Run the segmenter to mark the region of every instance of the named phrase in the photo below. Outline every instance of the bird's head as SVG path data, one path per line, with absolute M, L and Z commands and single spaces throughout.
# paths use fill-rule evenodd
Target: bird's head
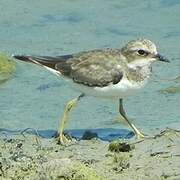
M 128 63 L 133 65 L 134 64 L 139 66 L 148 65 L 152 63 L 152 62 L 159 61 L 168 62 L 170 61 L 158 53 L 156 47 L 154 43 L 147 39 L 145 39 L 141 38 L 141 39 L 134 40 L 127 43 L 121 50 L 122 53 L 125 57 Z

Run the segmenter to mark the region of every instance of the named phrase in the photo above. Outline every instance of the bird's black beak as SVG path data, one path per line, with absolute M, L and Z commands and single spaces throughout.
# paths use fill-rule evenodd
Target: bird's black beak
M 158 61 L 167 62 L 169 63 L 170 61 L 165 57 L 158 53 L 155 55 L 155 57 Z

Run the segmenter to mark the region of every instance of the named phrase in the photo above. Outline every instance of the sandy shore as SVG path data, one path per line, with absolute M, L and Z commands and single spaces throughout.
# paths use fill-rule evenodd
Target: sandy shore
M 133 139 L 126 141 L 118 141 L 110 143 L 94 139 L 90 140 L 83 140 L 66 147 L 58 145 L 55 139 L 49 139 L 37 138 L 36 136 L 27 134 L 26 136 L 18 135 L 14 138 L 0 138 L 0 179 L 12 180 L 21 179 L 47 180 L 51 179 L 80 180 L 119 180 L 117 179 L 126 180 L 143 180 L 174 179 L 180 180 L 180 132 L 175 130 L 167 129 L 155 137 L 139 141 Z

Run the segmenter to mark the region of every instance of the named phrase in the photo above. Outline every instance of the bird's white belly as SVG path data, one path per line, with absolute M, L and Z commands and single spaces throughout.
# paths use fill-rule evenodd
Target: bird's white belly
M 87 95 L 99 97 L 106 98 L 121 98 L 131 96 L 135 94 L 143 87 L 144 87 L 147 82 L 147 80 L 140 82 L 131 82 L 126 79 L 122 79 L 118 84 L 112 84 L 105 87 L 90 87 L 78 84 L 75 85 L 74 88 L 79 91 Z

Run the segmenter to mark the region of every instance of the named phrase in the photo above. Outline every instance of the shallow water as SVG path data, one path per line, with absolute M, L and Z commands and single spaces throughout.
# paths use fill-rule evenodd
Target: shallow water
M 173 86 L 178 86 L 178 82 L 166 80 L 174 78 L 180 74 L 179 69 L 180 65 L 179 60 L 180 54 L 179 50 L 180 38 L 180 2 L 177 0 L 160 0 L 151 2 L 147 0 L 123 1 L 115 0 L 111 1 L 103 0 L 77 0 L 73 1 L 69 0 L 54 0 L 50 1 L 44 0 L 35 1 L 13 0 L 1 0 L 0 3 L 0 50 L 9 54 L 26 54 L 49 55 L 62 55 L 92 49 L 110 47 L 120 47 L 129 40 L 141 37 L 149 38 L 157 44 L 161 53 L 165 55 L 171 60 L 171 64 L 155 64 L 151 81 L 141 93 L 134 97 L 129 98 L 125 104 L 125 108 L 129 116 L 137 126 L 146 133 L 156 132 L 166 127 L 180 127 L 180 115 L 179 111 L 180 99 L 180 93 L 161 93 L 161 90 Z M 65 103 L 72 98 L 80 94 L 72 90 L 67 82 L 62 79 L 57 77 L 43 69 L 34 65 L 17 62 L 15 71 L 12 78 L 5 84 L 0 86 L 0 124 L 1 128 L 12 129 L 22 129 L 28 127 L 38 129 L 57 129 L 60 117 L 62 114 Z M 71 119 L 68 124 L 68 128 L 117 128 L 125 127 L 121 124 L 113 122 L 118 115 L 118 101 L 114 102 L 90 97 L 86 97 L 80 102 L 78 106 L 72 113 Z

